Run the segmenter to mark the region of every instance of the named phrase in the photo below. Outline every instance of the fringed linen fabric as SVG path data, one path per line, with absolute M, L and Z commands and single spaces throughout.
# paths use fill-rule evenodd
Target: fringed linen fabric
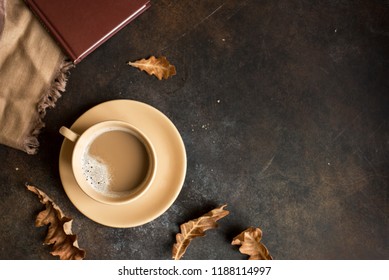
M 36 154 L 39 146 L 38 136 L 44 125 L 43 119 L 48 108 L 53 108 L 57 100 L 65 90 L 68 73 L 73 64 L 67 60 L 65 55 L 22 0 L 0 0 L 0 144 L 24 151 L 29 154 Z

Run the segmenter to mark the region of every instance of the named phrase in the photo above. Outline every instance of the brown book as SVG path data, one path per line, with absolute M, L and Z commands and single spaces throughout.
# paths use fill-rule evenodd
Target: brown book
M 150 7 L 150 0 L 24 0 L 27 4 L 36 15 L 69 57 L 76 64 L 84 58 L 121 29 Z

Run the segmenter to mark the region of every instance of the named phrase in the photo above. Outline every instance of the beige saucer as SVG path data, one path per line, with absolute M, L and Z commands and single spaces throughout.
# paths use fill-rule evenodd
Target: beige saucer
M 62 183 L 66 193 L 71 201 L 80 212 L 95 222 L 112 227 L 125 228 L 138 226 L 151 221 L 165 212 L 173 203 L 177 197 L 183 185 L 186 173 L 186 155 L 184 143 L 178 131 L 172 122 L 161 112 L 147 104 L 130 100 L 114 100 L 97 105 L 83 114 L 71 127 L 74 132 L 81 133 L 95 123 L 108 120 L 121 120 L 137 127 L 149 138 L 155 149 L 158 165 L 154 181 L 145 194 L 136 200 L 123 205 L 109 205 L 98 202 L 89 197 L 80 189 L 73 175 L 71 165 L 71 153 L 75 143 L 65 139 L 63 142 L 60 153 L 59 162 L 59 170 Z

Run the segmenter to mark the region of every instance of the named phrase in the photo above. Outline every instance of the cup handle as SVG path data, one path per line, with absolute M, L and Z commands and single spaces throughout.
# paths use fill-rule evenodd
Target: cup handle
M 62 126 L 59 131 L 64 137 L 73 142 L 76 142 L 79 137 L 79 135 L 68 128 L 64 126 Z

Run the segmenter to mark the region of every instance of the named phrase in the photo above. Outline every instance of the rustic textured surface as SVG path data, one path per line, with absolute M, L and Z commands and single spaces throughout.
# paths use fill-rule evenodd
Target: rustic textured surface
M 389 78 L 389 5 L 387 1 L 307 1 L 272 0 L 256 1 L 216 1 L 156 0 L 150 10 L 120 32 L 72 70 L 67 91 L 46 117 L 46 127 L 40 137 L 41 147 L 38 155 L 32 156 L 4 146 L 0 146 L 0 225 L 0 259 L 50 259 L 49 248 L 41 245 L 46 230 L 34 228 L 34 217 L 41 209 L 40 202 L 23 186 L 26 181 L 43 189 L 73 220 L 73 232 L 79 236 L 79 245 L 87 251 L 86 259 L 170 259 L 174 236 L 180 224 L 227 202 L 230 215 L 221 221 L 218 229 L 195 241 L 185 255 L 185 259 L 245 259 L 235 246 L 230 245 L 233 237 L 249 226 L 263 229 L 263 240 L 274 259 L 389 259 L 388 245 L 389 143 L 388 103 Z M 80 114 L 100 102 L 119 98 L 135 99 L 153 105 L 170 117 L 182 134 L 188 154 L 188 173 L 183 189 L 173 206 L 159 218 L 143 226 L 130 229 L 114 229 L 96 224 L 78 212 L 68 199 L 61 185 L 58 172 L 58 156 L 62 138 L 57 131 L 61 125 L 71 125 Z M 160 81 L 125 64 L 150 55 L 165 56 L 177 67 L 177 75 L 167 81 Z

